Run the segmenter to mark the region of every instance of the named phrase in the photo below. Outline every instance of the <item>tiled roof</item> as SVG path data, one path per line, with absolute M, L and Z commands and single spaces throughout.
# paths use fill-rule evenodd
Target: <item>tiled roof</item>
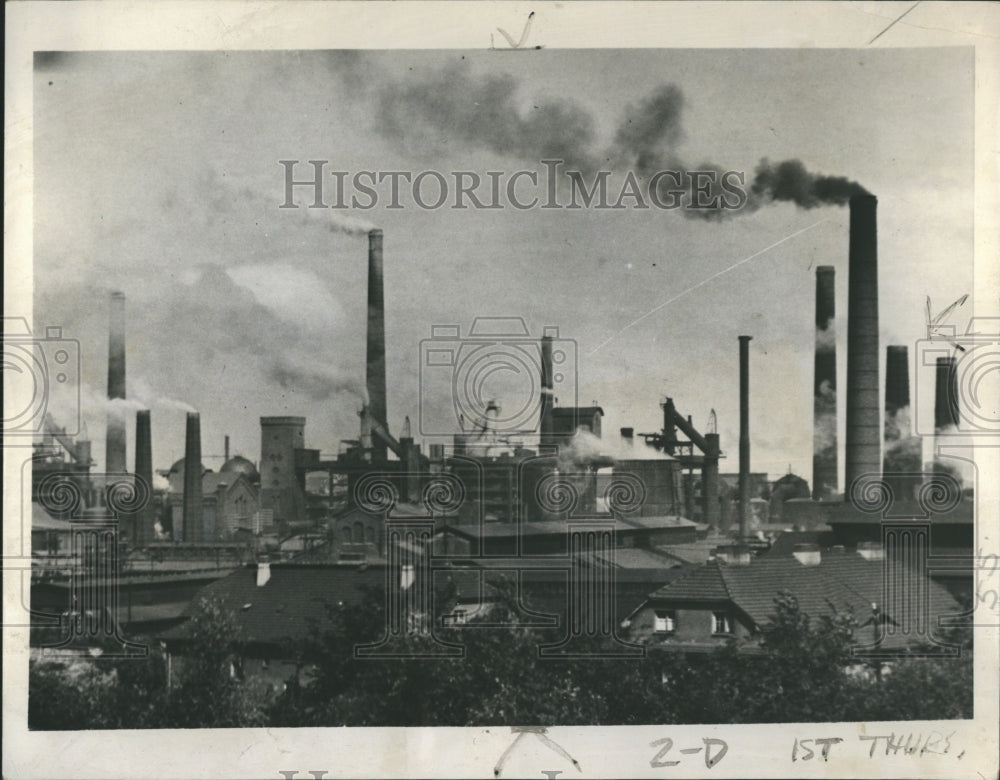
M 720 563 L 712 562 L 700 567 L 689 569 L 685 575 L 652 593 L 650 598 L 657 599 L 667 598 L 674 600 L 714 601 L 713 602 L 732 600 L 726 582 L 722 576 Z
M 754 559 L 748 566 L 730 565 L 713 561 L 652 593 L 649 599 L 660 601 L 691 601 L 710 602 L 729 601 L 759 625 L 765 624 L 774 613 L 776 597 L 785 590 L 795 596 L 803 612 L 812 615 L 828 614 L 832 608 L 850 611 L 862 626 L 871 619 L 873 602 L 890 619 L 897 619 L 892 613 L 893 605 L 885 603 L 886 595 L 883 583 L 883 561 L 868 560 L 853 552 L 824 551 L 819 565 L 806 566 L 793 557 L 765 557 Z M 929 578 L 927 584 L 932 616 L 957 613 L 960 607 L 946 590 Z
M 385 587 L 386 569 L 380 566 L 292 565 L 270 564 L 271 577 L 265 585 L 258 587 L 256 565 L 244 567 L 200 590 L 184 613 L 189 617 L 194 613 L 202 599 L 217 600 L 234 613 L 242 640 L 250 643 L 282 644 L 299 641 L 309 636 L 314 622 L 325 623 L 328 617 L 326 605 L 353 604 L 361 601 L 366 587 Z M 163 634 L 166 639 L 184 638 L 187 634 L 185 624 Z

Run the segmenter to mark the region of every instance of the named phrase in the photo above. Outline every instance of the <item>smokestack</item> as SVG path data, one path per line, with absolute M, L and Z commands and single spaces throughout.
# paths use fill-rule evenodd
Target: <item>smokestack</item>
M 886 349 L 886 375 L 885 412 L 887 417 L 896 415 L 899 410 L 910 406 L 909 376 L 908 361 L 908 348 L 903 345 L 889 345 Z M 901 433 L 895 428 L 891 429 L 887 419 L 885 431 L 886 440 L 901 438 Z
M 857 195 L 850 199 L 849 282 L 848 317 L 847 392 L 845 495 L 849 496 L 853 482 L 866 473 L 880 473 L 882 465 L 879 384 L 879 350 L 876 197 L 869 195 Z
M 125 295 L 117 291 L 110 295 L 108 380 L 108 400 L 126 399 L 125 328 Z M 105 460 L 106 470 L 110 473 L 126 473 L 126 437 L 124 408 L 117 408 L 113 406 L 108 409 L 107 419 Z
M 819 266 L 816 271 L 816 333 L 814 375 L 814 446 L 813 469 L 813 500 L 828 498 L 837 492 L 838 483 L 837 418 L 836 376 L 837 370 L 835 316 L 835 270 L 833 266 Z
M 740 373 L 739 381 L 740 385 L 740 427 L 739 450 L 739 528 L 740 538 L 748 537 L 750 510 L 750 487 L 749 482 L 750 462 L 749 415 L 749 343 L 752 336 L 740 335 L 739 339 Z
M 553 340 L 551 336 L 543 335 L 541 342 L 541 395 L 540 438 L 540 446 L 550 445 L 553 440 L 553 415 L 552 411 L 554 403 L 553 378 Z
M 184 481 L 182 527 L 183 542 L 202 541 L 203 510 L 200 429 L 200 415 L 196 412 L 186 414 L 186 438 L 184 468 Z
M 935 431 L 939 433 L 949 428 L 957 427 L 959 421 L 958 408 L 958 395 L 956 361 L 954 357 L 940 357 L 936 359 L 935 414 Z
M 230 459 L 230 435 L 225 435 L 224 440 L 224 462 L 228 462 Z
M 387 432 L 389 429 L 387 422 L 384 304 L 383 275 L 383 230 L 374 229 L 369 232 L 367 348 L 366 377 L 368 400 L 368 412 L 376 423 L 380 423 Z M 387 456 L 387 445 L 380 437 L 375 436 L 373 441 L 374 459 L 385 460 Z
M 135 448 L 135 478 L 144 481 L 148 492 L 148 499 L 145 506 L 133 515 L 132 541 L 135 545 L 144 545 L 152 536 L 154 519 L 152 493 L 151 419 L 150 410 L 139 410 L 136 415 Z
M 910 391 L 907 347 L 902 345 L 888 345 L 886 351 L 886 370 L 883 475 L 883 480 L 890 485 L 894 496 L 912 500 L 912 480 L 899 475 L 919 472 L 921 467 L 921 441 L 910 434 Z
M 702 475 L 703 509 L 704 522 L 714 531 L 719 529 L 721 522 L 719 496 L 719 472 L 720 438 L 718 433 L 706 433 L 704 437 L 707 445 L 704 455 Z

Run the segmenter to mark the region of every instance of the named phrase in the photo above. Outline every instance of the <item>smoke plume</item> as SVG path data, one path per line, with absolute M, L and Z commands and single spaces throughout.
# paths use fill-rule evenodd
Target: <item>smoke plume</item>
M 356 377 L 346 374 L 342 376 L 318 368 L 298 366 L 287 360 L 281 359 L 270 366 L 267 373 L 269 379 L 282 388 L 295 393 L 302 393 L 312 401 L 323 401 L 338 395 L 347 394 L 365 402 L 366 394 L 363 385 Z
M 657 181 L 660 199 L 665 203 L 671 192 L 682 193 L 681 202 L 689 207 L 694 184 L 706 190 L 700 199 L 715 206 L 707 208 L 680 208 L 681 213 L 691 218 L 720 219 L 738 212 L 751 212 L 771 202 L 790 202 L 805 210 L 827 205 L 843 205 L 854 195 L 867 193 L 861 185 L 845 177 L 810 172 L 802 162 L 794 158 L 774 163 L 761 159 L 751 182 L 742 182 L 747 196 L 737 209 L 723 207 L 723 201 L 733 204 L 733 193 L 726 191 L 721 178 L 731 167 L 708 160 L 692 167 L 678 151 L 684 137 L 683 112 L 686 103 L 682 89 L 674 83 L 662 83 L 643 99 L 627 107 L 610 142 L 601 144 L 595 136 L 596 123 L 588 108 L 568 100 L 528 101 L 517 78 L 494 74 L 477 76 L 457 63 L 433 72 L 395 79 L 386 73 L 384 86 L 376 95 L 377 132 L 398 141 L 416 140 L 441 144 L 456 142 L 516 158 L 530 165 L 544 159 L 562 159 L 566 170 L 593 176 L 602 162 L 624 177 L 633 173 L 643 181 L 662 170 L 676 171 L 680 175 Z M 340 74 L 345 83 L 357 72 L 358 62 L 352 59 Z M 704 176 L 693 182 L 692 170 L 715 172 L 714 180 Z
M 552 100 L 533 103 L 530 108 L 522 109 L 518 81 L 511 76 L 490 74 L 477 78 L 458 65 L 453 65 L 436 72 L 388 83 L 377 96 L 377 125 L 381 134 L 398 139 L 412 137 L 418 124 L 428 131 L 430 141 L 446 141 L 451 138 L 501 154 L 534 161 L 550 157 L 563 159 L 570 168 L 592 171 L 594 165 L 589 148 L 594 136 L 594 120 L 587 110 L 570 101 Z
M 765 158 L 758 165 L 751 191 L 760 202 L 783 201 L 791 202 L 800 208 L 809 209 L 824 205 L 843 205 L 856 195 L 870 194 L 861 185 L 844 177 L 821 175 L 808 171 L 801 161 L 792 159 L 773 164 Z

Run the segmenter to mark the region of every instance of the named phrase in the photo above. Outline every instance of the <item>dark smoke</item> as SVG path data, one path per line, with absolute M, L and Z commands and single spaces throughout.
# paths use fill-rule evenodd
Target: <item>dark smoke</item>
M 609 164 L 624 177 L 630 170 L 643 182 L 662 169 L 680 172 L 682 181 L 659 180 L 660 199 L 666 203 L 672 190 L 692 193 L 692 171 L 715 171 L 715 184 L 699 181 L 709 187 L 705 202 L 733 202 L 733 195 L 722 188 L 719 177 L 731 168 L 709 161 L 697 166 L 688 165 L 676 151 L 685 135 L 682 120 L 685 98 L 680 86 L 665 82 L 637 104 L 628 105 L 609 146 L 602 150 L 595 138 L 596 123 L 586 107 L 568 100 L 526 101 L 519 80 L 509 75 L 473 75 L 465 66 L 455 63 L 435 71 L 400 77 L 385 74 L 382 87 L 375 90 L 377 132 L 398 141 L 417 140 L 441 144 L 461 143 L 536 164 L 543 159 L 563 159 L 565 171 L 578 171 L 588 177 L 598 172 L 600 163 Z M 774 201 L 786 201 L 807 209 L 828 205 L 844 205 L 852 196 L 868 192 L 861 185 L 846 178 L 809 172 L 801 161 L 794 159 L 773 163 L 764 158 L 757 167 L 753 178 L 738 185 L 746 190 L 746 200 L 736 208 L 681 208 L 681 213 L 691 218 L 721 219 L 737 211 L 745 214 Z M 348 87 L 372 64 L 356 57 L 331 61 Z M 689 195 L 682 198 L 685 207 L 691 203 Z
M 673 149 L 684 138 L 681 118 L 684 102 L 682 91 L 675 84 L 665 84 L 658 88 L 638 106 L 628 106 L 626 114 L 615 135 L 615 148 L 618 155 L 624 156 L 627 163 L 632 165 L 637 173 L 648 175 L 662 169 Z
M 859 184 L 844 177 L 819 175 L 808 171 L 801 161 L 793 159 L 774 164 L 765 158 L 759 163 L 751 190 L 754 196 L 764 202 L 771 201 L 789 201 L 802 208 L 809 209 L 824 205 L 845 205 L 853 196 L 868 194 L 867 190 Z
M 384 87 L 378 96 L 377 116 L 379 132 L 390 137 L 404 138 L 412 134 L 415 120 L 422 123 L 443 141 L 453 138 L 503 154 L 538 161 L 549 157 L 563 159 L 570 168 L 591 171 L 595 165 L 587 150 L 594 137 L 594 120 L 587 111 L 570 101 L 547 101 L 534 104 L 525 111 L 518 103 L 518 80 L 506 75 L 491 75 L 477 79 L 456 64 L 439 71 L 407 81 L 400 80 Z

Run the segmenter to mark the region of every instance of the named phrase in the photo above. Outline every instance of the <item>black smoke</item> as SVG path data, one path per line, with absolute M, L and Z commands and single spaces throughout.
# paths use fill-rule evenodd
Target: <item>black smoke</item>
M 734 203 L 720 179 L 732 166 L 708 160 L 693 166 L 678 151 L 685 135 L 682 116 L 687 100 L 678 84 L 664 82 L 639 101 L 626 107 L 610 143 L 602 145 L 596 137 L 596 122 L 589 108 L 570 100 L 529 100 L 518 78 L 496 74 L 476 75 L 460 62 L 421 74 L 385 75 L 381 87 L 375 90 L 377 132 L 400 142 L 422 140 L 446 147 L 456 143 L 512 157 L 530 165 L 545 159 L 563 159 L 565 171 L 578 171 L 588 177 L 607 167 L 624 177 L 632 171 L 646 187 L 650 177 L 662 170 L 678 171 L 680 179 L 660 179 L 656 185 L 662 202 L 667 202 L 671 190 L 684 192 L 683 205 L 691 206 L 692 186 L 698 183 L 705 191 L 704 202 L 720 204 L 716 207 L 679 209 L 688 217 L 714 219 L 751 211 L 773 202 L 790 202 L 803 209 L 845 204 L 851 197 L 868 192 L 861 185 L 845 177 L 827 175 L 808 170 L 802 161 L 793 158 L 773 163 L 767 159 L 760 160 L 752 176 L 744 176 L 738 186 L 747 194 L 737 209 L 720 207 L 723 201 Z M 355 57 L 341 76 L 353 82 L 359 65 Z M 702 176 L 694 182 L 692 171 L 712 172 L 716 178 Z

